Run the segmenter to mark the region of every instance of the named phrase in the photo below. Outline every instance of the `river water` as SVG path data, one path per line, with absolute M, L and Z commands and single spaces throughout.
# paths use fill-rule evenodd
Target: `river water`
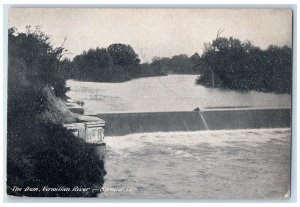
M 67 85 L 72 89 L 66 94 L 75 101 L 83 101 L 86 114 L 129 112 L 146 112 L 169 111 L 191 111 L 197 107 L 203 108 L 208 107 L 291 107 L 291 98 L 289 94 L 278 94 L 258 92 L 252 91 L 244 93 L 230 90 L 224 90 L 213 88 L 207 88 L 203 86 L 194 84 L 198 75 L 169 75 L 167 76 L 142 78 L 120 83 L 107 83 L 85 82 L 70 80 L 67 81 Z
M 198 199 L 221 198 L 255 199 L 266 198 L 270 199 L 283 198 L 289 195 L 290 183 L 290 150 L 291 130 L 287 128 L 277 128 L 272 129 L 219 130 L 211 131 L 179 132 L 160 132 L 136 134 L 105 138 L 106 147 L 98 147 L 104 155 L 106 173 L 103 191 L 98 197 L 105 198 L 189 198 Z M 83 101 L 86 114 L 134 112 L 183 111 L 190 111 L 197 107 L 203 108 L 214 107 L 291 107 L 291 97 L 287 94 L 277 94 L 256 92 L 252 91 L 244 93 L 235 91 L 206 88 L 195 84 L 196 75 L 168 75 L 170 76 L 143 78 L 121 83 L 106 83 L 84 82 L 70 80 L 66 83 L 72 89 L 67 95 L 75 101 Z
M 290 129 L 253 129 L 249 130 L 225 130 L 190 132 L 178 132 L 137 134 L 118 137 L 106 137 L 105 166 L 107 173 L 104 183 L 105 191 L 98 196 L 104 198 L 186 198 L 199 199 L 220 198 L 257 199 L 266 198 L 270 199 L 287 197 L 290 187 L 290 140 L 291 136 Z M 125 189 L 115 193 L 113 189 Z

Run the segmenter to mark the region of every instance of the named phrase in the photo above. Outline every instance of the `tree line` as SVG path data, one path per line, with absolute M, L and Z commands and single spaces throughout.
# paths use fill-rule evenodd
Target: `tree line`
M 245 91 L 252 90 L 267 92 L 284 93 L 291 93 L 292 59 L 292 49 L 286 46 L 280 47 L 273 45 L 264 50 L 254 45 L 249 41 L 242 42 L 238 39 L 232 37 L 228 38 L 222 37 L 218 37 L 210 43 L 205 44 L 205 49 L 201 56 L 197 53 L 189 57 L 185 54 L 175 55 L 171 58 L 167 57 L 154 57 L 150 63 L 141 63 L 137 53 L 133 49 L 130 45 L 120 44 L 113 44 L 106 48 L 98 48 L 85 51 L 82 54 L 75 56 L 73 60 L 65 60 L 67 70 L 68 78 L 88 81 L 111 82 L 118 82 L 130 80 L 135 78 L 173 74 L 199 74 L 200 76 L 195 83 L 211 87 L 226 88 Z
M 286 46 L 280 47 L 271 44 L 267 49 L 263 50 L 248 41 L 243 42 L 238 39 L 232 37 L 228 38 L 220 37 L 206 45 L 204 52 L 201 57 L 202 69 L 202 75 L 198 78 L 197 83 L 211 87 L 226 88 L 238 90 L 253 90 L 266 92 L 285 93 L 291 93 L 292 85 L 292 49 Z
M 141 63 L 137 53 L 133 49 L 130 45 L 128 45 L 117 43 L 118 44 L 113 44 L 106 48 L 102 48 L 90 49 L 79 55 L 75 56 L 73 60 L 65 60 L 68 77 L 72 79 L 91 81 L 108 82 L 118 82 L 130 80 L 134 78 L 165 75 L 174 73 L 181 74 L 187 73 L 196 74 L 196 62 L 195 58 L 199 58 L 201 57 L 197 54 L 191 57 L 183 54 L 174 56 L 171 58 L 161 57 L 154 57 L 151 63 Z

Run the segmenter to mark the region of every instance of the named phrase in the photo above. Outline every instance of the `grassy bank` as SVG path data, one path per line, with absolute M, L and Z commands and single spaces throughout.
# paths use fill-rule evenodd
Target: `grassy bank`
M 63 100 L 65 93 L 68 89 L 65 83 L 66 80 L 61 71 L 64 66 L 60 59 L 63 52 L 63 48 L 53 48 L 47 36 L 38 30 L 32 31 L 29 27 L 27 33 L 19 33 L 14 29 L 9 30 L 8 80 L 7 149 L 7 194 L 14 196 L 28 196 L 41 197 L 46 196 L 53 197 L 57 196 L 66 197 L 89 197 L 96 196 L 99 191 L 94 191 L 93 188 L 100 189 L 104 183 L 103 178 L 105 174 L 103 159 L 103 155 L 93 146 L 74 136 L 73 134 L 62 127 L 62 123 L 76 121 L 76 116 L 66 109 Z
M 99 191 L 93 191 L 92 188 L 99 189 L 103 186 L 103 176 L 105 175 L 104 164 L 94 146 L 86 143 L 82 140 L 75 137 L 70 132 L 58 125 L 50 123 L 44 123 L 39 120 L 21 117 L 8 121 L 8 143 L 7 148 L 8 152 L 7 169 L 7 194 L 17 196 L 33 196 L 37 197 L 46 196 L 53 197 L 57 196 L 64 197 L 77 197 L 88 196 L 86 197 L 96 196 Z M 45 188 L 59 188 L 61 187 L 70 188 L 70 191 L 47 191 Z M 83 188 L 90 188 L 86 191 L 80 191 L 72 190 L 76 187 Z M 25 191 L 27 187 L 34 188 L 38 188 L 40 191 Z M 14 191 L 13 188 L 16 186 L 23 189 L 21 192 Z

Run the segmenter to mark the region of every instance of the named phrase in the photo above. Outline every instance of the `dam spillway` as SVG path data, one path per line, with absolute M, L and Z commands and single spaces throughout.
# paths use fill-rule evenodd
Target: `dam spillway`
M 217 109 L 206 109 L 199 111 L 187 111 L 165 112 L 114 113 L 100 114 L 96 115 L 96 116 L 106 121 L 105 132 L 105 136 L 120 136 L 137 133 L 158 132 L 183 131 L 219 130 L 230 129 L 247 129 L 270 128 L 285 128 L 291 126 L 291 108 L 221 108 Z

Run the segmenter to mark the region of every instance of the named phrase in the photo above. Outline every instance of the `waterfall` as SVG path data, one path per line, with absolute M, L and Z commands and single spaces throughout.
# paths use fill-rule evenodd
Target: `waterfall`
M 209 130 L 209 128 L 207 123 L 203 116 L 202 112 L 203 111 L 199 110 L 199 114 L 201 119 L 204 124 L 206 130 Z

